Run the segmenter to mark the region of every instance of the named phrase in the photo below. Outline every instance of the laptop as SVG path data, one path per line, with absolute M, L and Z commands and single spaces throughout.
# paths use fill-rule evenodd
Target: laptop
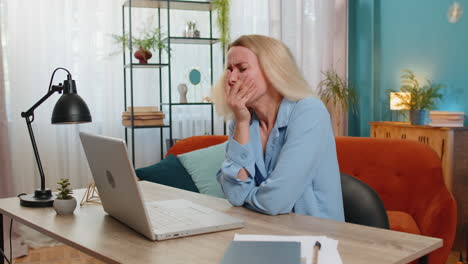
M 242 220 L 187 200 L 182 199 L 159 201 L 144 201 L 138 184 L 134 169 L 128 157 L 126 145 L 124 141 L 120 139 L 80 132 L 80 137 L 104 210 L 109 215 L 151 240 L 162 240 L 232 229 L 241 228 L 245 225 Z

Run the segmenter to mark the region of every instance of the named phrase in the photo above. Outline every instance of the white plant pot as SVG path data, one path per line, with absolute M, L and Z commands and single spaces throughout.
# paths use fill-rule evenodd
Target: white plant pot
M 65 200 L 55 199 L 53 205 L 54 208 L 57 213 L 57 214 L 62 215 L 72 214 L 74 211 L 77 205 L 77 202 L 75 198 L 73 198 L 71 199 Z

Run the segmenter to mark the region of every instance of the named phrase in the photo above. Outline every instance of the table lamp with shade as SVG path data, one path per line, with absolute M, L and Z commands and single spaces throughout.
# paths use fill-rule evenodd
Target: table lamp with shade
M 75 81 L 68 70 L 64 68 L 58 68 L 54 70 L 51 78 L 47 94 L 45 95 L 27 111 L 21 113 L 21 116 L 25 118 L 27 125 L 41 180 L 41 187 L 32 194 L 19 195 L 21 206 L 32 207 L 51 207 L 55 198 L 50 189 L 45 188 L 45 177 L 31 124 L 34 120 L 34 110 L 52 95 L 56 92 L 63 93 L 55 105 L 52 113 L 51 122 L 53 124 L 66 124 L 87 123 L 92 121 L 92 119 L 88 107 L 82 98 L 78 95 Z M 59 70 L 63 70 L 67 72 L 67 80 L 57 85 L 52 85 L 53 80 L 55 73 Z
M 404 110 L 410 110 L 410 108 L 403 102 L 409 102 L 411 97 L 411 93 L 407 92 L 391 92 L 390 95 L 390 110 L 397 110 L 395 111 Z

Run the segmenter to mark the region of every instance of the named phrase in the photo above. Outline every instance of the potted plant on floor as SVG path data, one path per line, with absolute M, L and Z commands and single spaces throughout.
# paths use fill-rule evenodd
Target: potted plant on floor
M 347 114 L 350 106 L 353 113 L 357 113 L 357 105 L 360 103 L 356 92 L 354 88 L 347 80 L 340 77 L 336 71 L 333 68 L 322 73 L 324 77 L 317 87 L 318 93 L 321 99 L 325 104 L 329 110 L 331 116 L 334 133 L 337 136 L 346 134 L 346 128 Z
M 63 215 L 72 214 L 75 209 L 77 205 L 77 203 L 76 199 L 72 196 L 73 192 L 69 187 L 70 187 L 70 183 L 68 179 L 62 179 L 57 183 L 60 187 L 59 189 L 58 187 L 59 194 L 58 192 L 57 197 L 54 201 L 53 206 L 58 215 Z
M 395 93 L 395 96 L 399 98 L 400 104 L 397 106 L 401 106 L 409 110 L 411 124 L 416 125 L 424 125 L 427 112 L 427 110 L 431 110 L 435 108 L 437 100 L 441 100 L 443 96 L 439 91 L 446 86 L 445 85 L 433 82 L 432 80 L 426 79 L 426 83 L 422 87 L 412 71 L 406 69 L 401 76 L 401 82 L 400 93 Z M 389 92 L 395 92 L 397 91 L 389 89 Z
M 135 58 L 137 58 L 141 64 L 147 64 L 148 61 L 152 56 L 151 50 L 156 51 L 160 49 L 166 49 L 167 52 L 167 46 L 163 39 L 164 34 L 161 33 L 159 28 L 155 28 L 143 33 L 141 37 L 137 37 L 133 36 L 131 42 L 129 37 L 127 33 L 123 35 L 112 35 L 115 44 L 120 44 L 124 50 L 126 49 L 130 49 L 130 43 L 132 47 L 131 53 L 135 49 L 137 49 L 134 54 Z

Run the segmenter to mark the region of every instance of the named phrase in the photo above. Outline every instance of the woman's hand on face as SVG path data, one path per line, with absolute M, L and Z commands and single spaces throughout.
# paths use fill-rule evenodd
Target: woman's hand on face
M 244 76 L 231 85 L 229 83 L 229 76 L 226 80 L 226 92 L 227 102 L 229 106 L 232 110 L 235 116 L 237 122 L 250 122 L 251 116 L 250 112 L 246 105 L 246 104 L 250 99 L 254 93 L 254 89 L 255 85 L 252 79 L 248 79 Z

